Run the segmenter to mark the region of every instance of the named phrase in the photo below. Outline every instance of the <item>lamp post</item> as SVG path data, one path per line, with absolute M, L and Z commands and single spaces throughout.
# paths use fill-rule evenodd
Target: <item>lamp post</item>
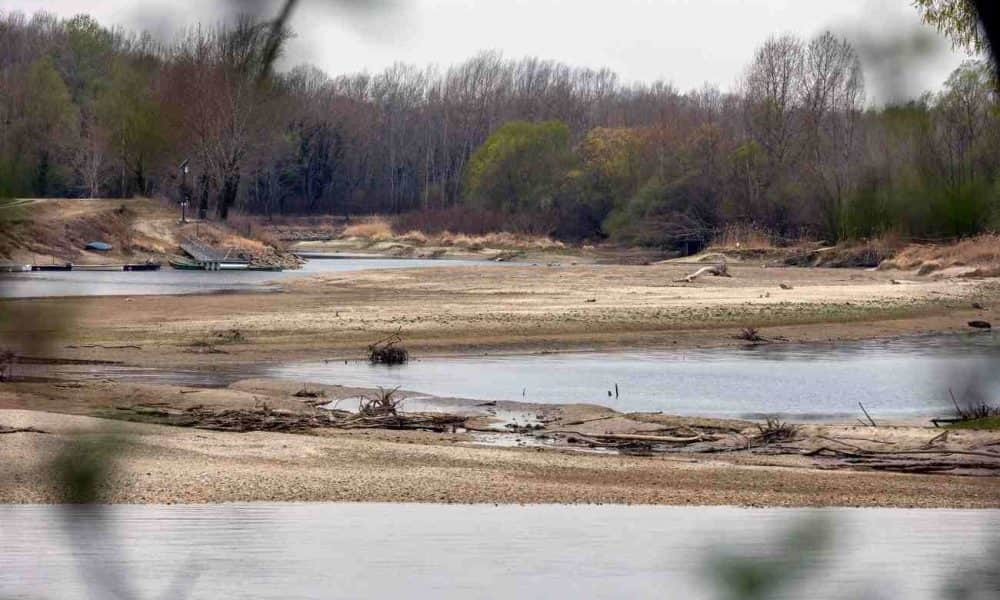
M 187 176 L 189 172 L 189 162 L 186 158 L 179 166 L 181 173 L 180 195 L 181 217 L 181 223 L 186 223 L 186 208 L 190 200 L 191 194 L 191 190 L 187 182 Z

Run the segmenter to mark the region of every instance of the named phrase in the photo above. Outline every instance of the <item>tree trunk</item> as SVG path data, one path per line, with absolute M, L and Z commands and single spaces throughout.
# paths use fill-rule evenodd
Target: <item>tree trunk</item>
M 220 220 L 225 221 L 227 220 L 230 208 L 235 205 L 238 189 L 240 176 L 237 172 L 226 176 L 224 180 L 217 208 L 217 213 Z

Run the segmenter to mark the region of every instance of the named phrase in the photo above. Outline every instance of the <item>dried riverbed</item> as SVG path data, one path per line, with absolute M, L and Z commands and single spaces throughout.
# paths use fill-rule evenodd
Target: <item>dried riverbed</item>
M 50 502 L 60 493 L 45 483 L 48 463 L 73 436 L 117 432 L 130 441 L 105 497 L 114 502 L 202 502 L 244 500 L 350 500 L 500 502 L 607 502 L 800 505 L 998 506 L 998 483 L 991 466 L 936 464 L 932 475 L 886 472 L 871 460 L 881 448 L 934 451 L 938 464 L 961 455 L 982 463 L 993 458 L 946 451 L 993 452 L 991 434 L 962 432 L 943 438 L 928 427 L 802 426 L 791 436 L 771 440 L 755 423 L 616 413 L 593 404 L 472 406 L 482 414 L 461 414 L 460 401 L 410 399 L 404 410 L 458 414 L 464 419 L 437 431 L 298 426 L 286 431 L 222 431 L 190 427 L 200 421 L 226 424 L 233 414 L 273 420 L 276 414 L 323 415 L 314 398 L 296 396 L 310 381 L 238 380 L 218 389 L 131 382 L 113 375 L 100 379 L 24 380 L 0 385 L 0 425 L 21 431 L 0 435 L 0 477 L 13 483 L 0 490 L 0 500 Z M 368 343 L 398 329 L 415 356 L 593 348 L 701 348 L 742 346 L 733 336 L 744 326 L 754 326 L 775 343 L 866 338 L 962 329 L 970 318 L 989 318 L 995 280 L 902 279 L 891 273 L 732 266 L 733 277 L 677 283 L 692 267 L 668 264 L 643 267 L 523 266 L 503 268 L 453 267 L 331 274 L 282 281 L 280 293 L 263 294 L 63 298 L 0 301 L 9 318 L 0 323 L 3 340 L 23 356 L 114 362 L 133 368 L 208 372 L 285 361 L 358 357 Z M 372 389 L 326 386 L 324 402 L 355 403 Z M 932 453 L 903 452 L 896 463 L 920 461 Z M 189 420 L 181 427 L 156 424 L 164 416 Z

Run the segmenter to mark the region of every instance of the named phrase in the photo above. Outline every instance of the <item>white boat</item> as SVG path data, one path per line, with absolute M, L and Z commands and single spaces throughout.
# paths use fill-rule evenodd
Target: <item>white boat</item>
M 0 272 L 6 272 L 10 273 L 15 272 L 28 272 L 32 271 L 31 265 L 9 264 L 0 265 Z

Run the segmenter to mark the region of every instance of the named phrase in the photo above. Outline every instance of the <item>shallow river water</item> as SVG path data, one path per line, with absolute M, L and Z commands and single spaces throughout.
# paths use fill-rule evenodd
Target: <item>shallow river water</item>
M 95 375 L 182 385 L 226 385 L 240 378 L 264 376 L 363 387 L 398 387 L 437 396 L 550 403 L 596 403 L 622 411 L 661 411 L 677 414 L 756 417 L 774 413 L 800 419 L 851 420 L 860 415 L 859 401 L 874 415 L 893 418 L 924 417 L 952 413 L 951 392 L 963 403 L 970 398 L 966 389 L 990 374 L 993 391 L 1000 394 L 1000 338 L 990 332 L 973 335 L 927 336 L 894 341 L 829 344 L 776 344 L 739 349 L 628 351 L 417 359 L 398 367 L 373 366 L 362 360 L 273 364 L 242 368 L 180 372 L 102 366 Z M 43 272 L 0 276 L 0 297 L 17 297 L 156 294 L 279 289 L 280 280 L 304 275 L 374 269 L 507 264 L 478 261 L 341 257 L 309 260 L 301 270 L 278 272 L 209 272 L 166 269 L 156 272 Z
M 622 411 L 662 411 L 674 414 L 733 416 L 787 415 L 802 419 L 852 419 L 860 414 L 859 401 L 874 415 L 893 417 L 928 416 L 952 411 L 949 388 L 961 402 L 970 398 L 968 387 L 993 375 L 985 384 L 1000 392 L 1000 337 L 984 334 L 920 337 L 894 341 L 829 344 L 786 344 L 737 349 L 602 352 L 417 359 L 403 366 L 373 366 L 364 361 L 336 361 L 286 364 L 263 369 L 263 374 L 273 377 L 364 387 L 398 387 L 440 396 L 549 403 L 596 403 Z
M 300 269 L 277 272 L 259 271 L 204 271 L 176 270 L 166 266 L 157 271 L 117 272 L 83 271 L 15 273 L 0 273 L 0 298 L 123 295 L 155 295 L 184 294 L 229 291 L 265 291 L 276 288 L 283 279 L 326 273 L 346 272 L 373 269 L 410 268 L 507 264 L 486 261 L 378 258 L 338 258 L 310 260 Z
M 939 599 L 941 588 L 988 553 L 1000 528 L 1000 511 L 873 509 L 748 509 L 723 507 L 519 506 L 376 504 L 228 504 L 194 506 L 114 506 L 104 509 L 43 506 L 0 506 L 0 598 L 56 598 L 63 600 L 90 598 L 282 599 L 345 598 L 718 598 L 708 566 L 722 551 L 745 557 L 772 552 L 788 529 L 803 518 L 826 517 L 834 527 L 833 545 L 801 556 L 808 569 L 774 596 L 778 598 L 905 598 L 909 600 Z
M 743 348 L 593 352 L 465 357 L 417 358 L 402 366 L 371 365 L 365 360 L 339 360 L 264 364 L 232 367 L 219 365 L 211 370 L 168 370 L 111 365 L 45 367 L 45 371 L 73 378 L 105 378 L 141 383 L 220 387 L 242 379 L 264 377 L 352 387 L 394 387 L 444 398 L 522 401 L 536 403 L 594 403 L 625 412 L 659 411 L 671 414 L 757 418 L 772 414 L 797 420 L 852 421 L 861 416 L 860 401 L 872 416 L 895 419 L 924 419 L 955 414 L 951 396 L 964 405 L 975 404 L 975 390 L 1000 395 L 1000 335 L 988 333 L 923 336 L 893 340 L 827 344 L 787 344 Z

